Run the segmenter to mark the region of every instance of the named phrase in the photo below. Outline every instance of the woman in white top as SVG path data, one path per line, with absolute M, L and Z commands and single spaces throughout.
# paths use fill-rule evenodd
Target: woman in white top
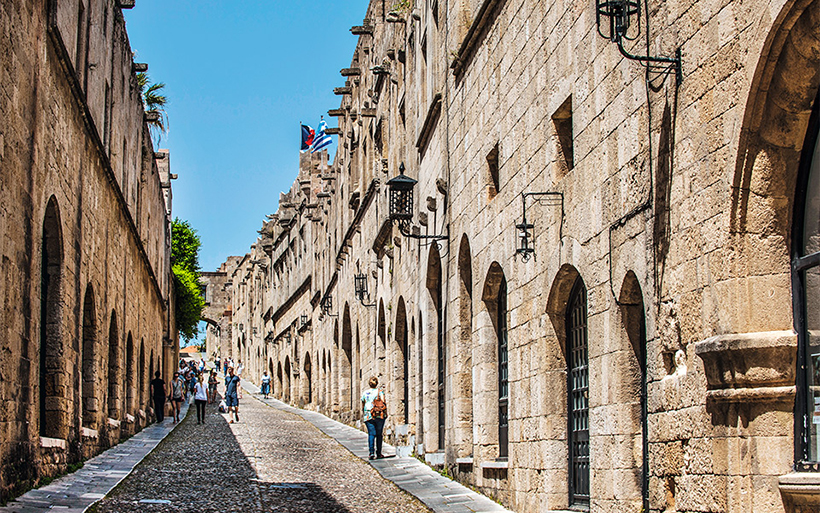
M 206 385 L 204 383 L 204 376 L 200 374 L 194 388 L 194 398 L 197 410 L 197 425 L 205 422 L 205 409 L 208 397 Z
M 374 376 L 369 379 L 370 389 L 365 391 L 361 398 L 365 423 L 368 431 L 369 458 L 370 460 L 383 458 L 382 452 L 383 434 L 383 429 L 385 421 L 387 417 L 385 395 L 383 391 L 376 388 L 378 384 L 378 378 Z

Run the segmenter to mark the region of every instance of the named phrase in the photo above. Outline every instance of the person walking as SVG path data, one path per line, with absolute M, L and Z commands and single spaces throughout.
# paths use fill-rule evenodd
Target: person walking
M 201 424 L 205 422 L 205 411 L 208 398 L 206 387 L 204 380 L 204 375 L 200 374 L 195 385 L 194 398 L 197 410 L 197 424 Z
M 271 378 L 265 370 L 261 380 L 261 391 L 265 399 L 267 399 L 270 392 L 270 388 Z
M 209 404 L 214 403 L 216 399 L 218 379 L 217 378 L 217 370 L 212 370 L 209 375 L 208 386 L 208 400 Z
M 179 422 L 179 417 L 181 405 L 184 400 L 185 392 L 185 383 L 178 372 L 175 372 L 171 387 L 172 389 L 172 404 L 174 416 L 174 423 Z
M 364 392 L 361 398 L 365 423 L 368 431 L 368 438 L 369 458 L 370 460 L 383 458 L 382 452 L 383 438 L 383 429 L 385 421 L 387 417 L 387 409 L 384 392 L 378 389 L 378 378 L 374 376 L 370 378 L 369 383 L 370 388 Z
M 238 393 L 240 385 L 240 377 L 234 374 L 234 370 L 233 367 L 228 367 L 228 376 L 225 382 L 226 389 L 225 392 L 225 401 L 228 408 L 229 418 L 232 409 L 236 422 L 239 422 L 238 413 L 239 402 Z M 234 423 L 233 418 L 228 423 Z
M 160 371 L 155 371 L 155 378 L 150 383 L 151 393 L 153 401 L 153 407 L 157 423 L 160 423 L 164 421 L 164 414 L 167 392 L 165 382 L 160 377 Z

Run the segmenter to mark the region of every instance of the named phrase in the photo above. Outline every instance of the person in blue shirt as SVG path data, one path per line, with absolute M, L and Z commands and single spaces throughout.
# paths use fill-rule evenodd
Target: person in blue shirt
M 239 376 L 235 375 L 233 367 L 228 367 L 228 375 L 225 381 L 226 390 L 225 391 L 225 401 L 228 408 L 229 416 L 232 410 L 234 414 L 235 421 L 239 423 L 238 412 L 239 401 L 238 398 L 238 391 L 240 384 L 240 380 Z M 234 423 L 233 418 L 228 422 Z

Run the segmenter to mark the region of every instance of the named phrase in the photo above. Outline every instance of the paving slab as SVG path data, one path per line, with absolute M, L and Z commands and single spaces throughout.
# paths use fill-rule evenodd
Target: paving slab
M 47 485 L 29 491 L 0 509 L 0 513 L 12 512 L 17 513 L 41 513 L 58 511 L 64 513 L 81 513 L 101 499 L 131 473 L 136 465 L 141 461 L 170 433 L 181 423 L 172 423 L 173 416 L 166 418 L 164 422 L 151 424 L 127 440 L 86 461 L 83 467 L 75 472 L 59 478 Z M 188 405 L 185 401 L 179 413 L 183 419 L 188 412 Z
M 335 439 L 354 455 L 369 463 L 386 479 L 390 480 L 400 488 L 418 498 L 429 508 L 438 513 L 472 513 L 511 512 L 489 498 L 466 487 L 440 474 L 425 464 L 411 457 L 405 458 L 396 457 L 395 448 L 387 443 L 383 444 L 383 453 L 387 458 L 376 460 L 368 460 L 368 435 L 363 431 L 331 419 L 317 412 L 296 408 L 276 399 L 263 397 L 258 386 L 243 378 L 242 387 L 268 406 L 299 415 L 329 436 Z

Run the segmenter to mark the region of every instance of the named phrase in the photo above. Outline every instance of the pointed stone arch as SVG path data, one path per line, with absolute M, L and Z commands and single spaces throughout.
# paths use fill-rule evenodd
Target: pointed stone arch
M 291 365 L 289 356 L 286 356 L 284 362 L 283 375 L 284 379 L 283 386 L 283 402 L 289 403 L 291 399 Z
M 490 414 L 483 421 L 487 423 L 485 428 L 488 435 L 493 434 L 484 443 L 496 444 L 499 458 L 504 458 L 509 456 L 509 415 L 511 396 L 509 392 L 507 283 L 504 271 L 498 262 L 492 262 L 487 271 L 482 289 L 482 297 L 484 322 L 479 323 L 482 327 L 479 338 L 480 352 L 486 356 L 484 360 L 476 362 L 482 374 L 495 377 L 484 384 L 479 400 Z
M 622 341 L 617 349 L 618 354 L 610 360 L 616 362 L 616 368 L 603 371 L 617 377 L 618 386 L 614 388 L 615 397 L 610 397 L 610 403 L 618 403 L 619 408 L 627 414 L 623 416 L 623 433 L 612 433 L 618 439 L 630 439 L 632 447 L 641 447 L 640 451 L 631 451 L 636 460 L 629 463 L 632 468 L 640 468 L 641 475 L 640 488 L 641 505 L 645 511 L 649 511 L 649 471 L 648 448 L 648 401 L 647 344 L 646 315 L 642 289 L 635 272 L 629 270 L 624 278 L 621 288 L 618 302 L 622 328 Z
M 121 375 L 119 332 L 116 310 L 112 310 L 109 323 L 108 340 L 107 383 L 108 395 L 107 399 L 108 409 L 108 417 L 115 420 L 119 420 L 121 405 L 120 403 L 121 399 L 120 391 Z
M 385 382 L 386 371 L 385 364 L 387 348 L 386 344 L 387 338 L 387 332 L 385 311 L 383 299 L 380 299 L 378 308 L 377 327 L 376 331 L 377 339 L 374 349 L 375 374 L 381 382 Z
M 353 354 L 353 338 L 349 304 L 346 302 L 343 309 L 343 317 L 341 337 L 341 349 L 339 361 L 339 385 L 338 389 L 340 408 L 340 413 L 352 411 L 353 398 L 352 385 L 353 376 L 352 372 Z
M 310 353 L 306 352 L 304 357 L 303 368 L 305 378 L 303 381 L 304 385 L 303 395 L 302 399 L 304 400 L 305 404 L 309 404 L 313 403 L 313 371 Z
M 83 305 L 82 335 L 81 372 L 82 420 L 82 426 L 91 429 L 97 429 L 99 411 L 98 386 L 99 372 L 97 352 L 97 324 L 95 298 L 93 286 L 89 284 L 86 288 Z
M 138 374 L 137 385 L 137 393 L 136 395 L 138 403 L 136 409 L 138 413 L 143 412 L 146 404 L 146 398 L 147 392 L 145 370 L 145 342 L 143 337 L 140 341 L 138 365 L 137 370 Z
M 435 444 L 430 443 L 440 451 L 444 451 L 447 440 L 447 387 L 446 380 L 447 365 L 445 307 L 441 257 L 437 244 L 431 244 L 428 254 L 426 281 L 426 287 L 428 291 L 430 308 L 429 319 L 431 329 L 428 336 L 430 341 L 429 346 L 433 349 L 427 353 L 434 357 L 428 364 L 434 373 L 434 388 L 431 392 L 430 409 L 434 414 L 436 430 L 435 435 Z
M 129 331 L 126 338 L 125 376 L 125 413 L 133 415 L 135 411 L 136 395 L 136 384 L 135 357 L 133 337 L 132 333 Z
M 277 371 L 276 375 L 277 383 L 276 397 L 283 401 L 284 397 L 284 383 L 283 370 L 281 361 L 277 363 Z
M 790 234 L 799 164 L 811 112 L 820 84 L 820 37 L 817 28 L 820 23 L 820 0 L 799 0 L 789 4 L 777 15 L 765 42 L 752 81 L 744 115 L 733 179 L 731 203 L 731 241 L 727 246 L 732 248 L 730 277 L 726 294 L 732 294 L 732 300 L 722 316 L 722 321 L 733 334 L 793 329 L 793 321 L 791 309 Z
M 62 281 L 64 260 L 63 237 L 61 218 L 56 198 L 52 195 L 46 206 L 42 227 L 41 265 L 40 282 L 40 310 L 39 385 L 38 389 L 39 403 L 39 434 L 44 437 L 66 439 L 68 434 L 68 417 L 69 411 L 66 384 L 70 382 L 67 369 L 64 364 L 65 352 L 63 337 L 63 285 Z
M 389 401 L 398 406 L 396 424 L 409 424 L 409 369 L 410 365 L 409 356 L 409 347 L 406 306 L 403 296 L 399 296 L 396 308 L 395 330 L 393 338 L 392 363 L 392 377 L 391 381 L 393 394 Z
M 455 440 L 456 457 L 460 458 L 473 456 L 473 303 L 472 260 L 469 239 L 466 234 L 461 237 L 458 258 L 458 323 L 456 347 L 453 357 L 453 381 L 455 385 L 454 398 L 454 417 L 456 421 L 454 436 Z

